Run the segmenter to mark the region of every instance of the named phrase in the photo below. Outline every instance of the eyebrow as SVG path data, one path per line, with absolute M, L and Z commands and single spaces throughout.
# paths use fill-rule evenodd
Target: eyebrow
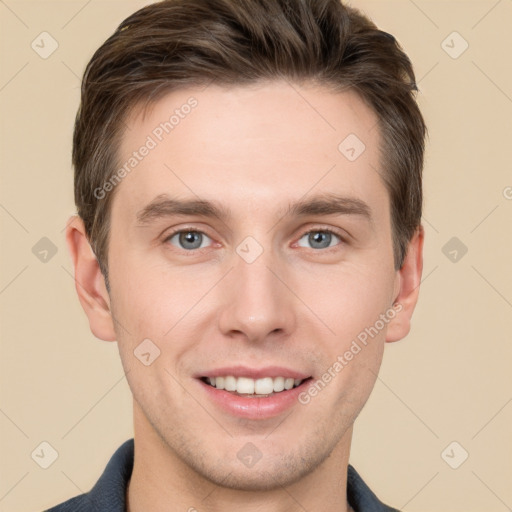
M 155 198 L 135 215 L 140 226 L 144 226 L 158 219 L 174 216 L 196 216 L 210 218 L 218 218 L 224 222 L 232 217 L 230 209 L 215 201 L 196 199 L 180 199 L 161 194 Z M 294 203 L 289 203 L 281 217 L 316 215 L 351 215 L 360 216 L 371 223 L 373 219 L 371 209 L 364 201 L 358 198 L 338 195 L 330 193 L 325 193 L 306 200 L 300 200 Z

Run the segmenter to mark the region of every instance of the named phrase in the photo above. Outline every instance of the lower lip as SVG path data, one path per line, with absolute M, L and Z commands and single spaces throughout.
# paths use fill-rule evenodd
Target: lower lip
M 277 416 L 298 403 L 298 395 L 305 390 L 311 378 L 305 380 L 297 387 L 279 392 L 267 397 L 257 398 L 240 396 L 224 390 L 220 390 L 198 379 L 199 383 L 206 393 L 208 397 L 222 409 L 231 414 L 243 418 L 256 420 L 259 419 L 267 419 Z

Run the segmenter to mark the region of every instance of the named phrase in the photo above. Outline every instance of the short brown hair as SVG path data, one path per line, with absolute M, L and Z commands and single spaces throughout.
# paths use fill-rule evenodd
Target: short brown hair
M 86 68 L 82 82 L 81 102 L 76 118 L 73 141 L 73 163 L 75 170 L 75 200 L 79 215 L 84 221 L 86 233 L 108 284 L 108 236 L 110 228 L 110 206 L 115 190 L 99 200 L 95 191 L 113 176 L 119 164 L 117 154 L 126 118 L 141 101 L 147 106 L 172 90 L 211 83 L 229 86 L 283 78 L 297 82 L 310 81 L 336 90 L 349 89 L 356 91 L 378 116 L 382 143 L 382 176 L 390 196 L 395 268 L 401 268 L 409 242 L 421 222 L 422 206 L 422 171 L 426 126 L 415 99 L 416 84 L 411 62 L 393 36 L 378 29 L 375 24 L 357 10 L 334 0 L 166 0 L 146 6 L 127 18 L 95 53 Z

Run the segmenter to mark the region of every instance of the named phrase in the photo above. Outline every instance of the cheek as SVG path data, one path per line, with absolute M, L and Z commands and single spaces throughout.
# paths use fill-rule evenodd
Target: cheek
M 316 337 L 316 345 L 321 361 L 321 371 L 320 380 L 329 381 L 329 390 L 323 395 L 324 399 L 338 404 L 340 413 L 345 414 L 349 411 L 356 415 L 367 399 L 374 385 L 383 355 L 386 328 L 391 318 L 390 314 L 382 321 L 382 315 L 389 311 L 393 287 L 393 272 L 386 272 L 376 266 L 372 270 L 368 270 L 369 266 L 346 265 L 332 268 L 328 275 L 320 273 L 304 281 L 302 293 L 308 297 L 315 313 L 329 329 L 325 329 L 325 336 Z
M 159 262 L 154 263 L 133 257 L 133 261 L 119 261 L 112 274 L 111 306 L 115 321 L 118 343 L 118 348 L 126 371 L 134 370 L 130 379 L 141 381 L 133 389 L 139 388 L 165 389 L 172 378 L 180 373 L 180 365 L 186 354 L 194 351 L 201 338 L 211 326 L 205 317 L 204 308 L 208 301 L 206 295 L 218 278 L 212 274 L 211 269 L 205 268 L 191 276 L 190 268 L 185 267 L 169 271 L 169 264 Z M 155 360 L 146 367 L 143 361 L 148 359 Z M 150 356 L 143 356 L 149 352 Z
M 328 272 L 323 271 L 308 275 L 306 279 L 302 279 L 302 288 L 299 295 L 306 298 L 305 302 L 316 316 L 324 322 L 332 339 L 336 339 L 338 343 L 337 349 L 341 349 L 362 332 L 375 325 L 381 315 L 390 307 L 393 288 L 393 275 L 389 272 L 369 271 L 368 267 L 364 268 L 353 265 L 341 265 L 337 267 L 333 265 Z
M 116 319 L 116 328 L 119 352 L 129 385 L 135 398 L 147 415 L 151 416 L 148 406 L 154 410 L 169 407 L 169 389 L 176 389 L 173 400 L 173 406 L 178 406 L 183 398 L 174 379 L 178 377 L 176 363 L 189 348 L 188 340 L 179 334 L 189 319 L 187 315 L 198 299 L 200 290 L 186 285 L 179 276 L 163 278 L 161 270 L 147 266 L 145 271 L 143 265 L 129 265 L 124 262 L 118 266 L 117 275 L 112 275 L 112 312 Z
M 119 320 L 126 324 L 126 331 L 134 335 L 158 339 L 163 339 L 180 319 L 187 315 L 204 293 L 200 278 L 191 280 L 184 272 L 176 271 L 170 273 L 168 268 L 162 263 L 152 264 L 139 258 L 132 261 L 120 261 L 112 273 L 112 302 Z M 204 282 L 208 283 L 210 279 L 206 277 Z

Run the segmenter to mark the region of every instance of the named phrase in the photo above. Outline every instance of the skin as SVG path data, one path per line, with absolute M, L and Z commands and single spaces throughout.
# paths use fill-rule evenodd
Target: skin
M 384 344 L 406 337 L 418 295 L 422 269 L 423 230 L 420 226 L 412 239 L 402 269 L 394 269 L 389 198 L 380 174 L 380 135 L 375 114 L 354 92 L 333 93 L 317 86 L 277 81 L 227 89 L 218 86 L 174 91 L 158 101 L 144 117 L 137 110 L 129 117 L 119 154 L 121 165 L 172 112 L 193 96 L 199 103 L 114 189 L 108 259 L 111 290 L 109 295 L 80 218 L 74 217 L 67 228 L 67 240 L 74 264 L 78 295 L 95 337 L 116 342 L 134 399 L 135 464 L 127 495 L 129 511 L 183 511 L 279 511 L 312 510 L 326 512 L 350 510 L 346 498 L 346 482 L 353 423 L 371 393 L 382 360 Z M 273 419 L 246 420 L 227 413 L 210 401 L 194 376 L 199 372 L 236 363 L 258 368 L 274 364 L 299 370 L 319 379 L 360 333 L 396 303 L 402 310 L 306 405 L 298 404 Z M 232 217 L 223 220 L 194 215 L 161 217 L 141 226 L 136 214 L 161 193 L 182 199 L 215 200 L 231 210 Z M 285 216 L 287 204 L 321 194 L 342 194 L 365 202 L 371 214 L 371 220 L 360 214 Z M 367 148 L 352 163 L 337 148 L 349 133 L 357 134 Z M 236 253 L 236 247 L 249 235 L 263 247 L 263 253 L 250 265 Z M 162 351 L 152 364 L 145 367 L 134 355 L 134 349 L 147 337 Z M 179 228 L 205 232 L 201 249 L 190 250 L 190 245 L 168 237 Z M 261 451 L 263 457 L 250 469 L 240 462 L 236 454 L 249 441 Z M 336 229 L 343 238 L 332 237 L 325 248 L 313 245 L 306 232 Z

